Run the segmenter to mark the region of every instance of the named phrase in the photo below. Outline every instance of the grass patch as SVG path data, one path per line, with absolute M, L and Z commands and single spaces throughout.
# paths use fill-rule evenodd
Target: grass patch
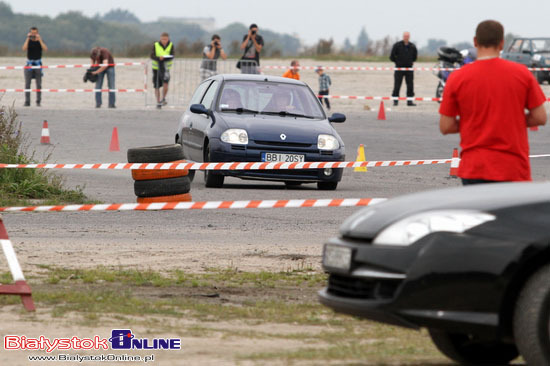
M 63 179 L 59 176 L 49 171 L 41 169 L 13 169 L 0 169 L 0 206 L 27 205 L 39 203 L 47 205 L 53 205 L 71 203 L 87 203 L 92 202 L 84 195 L 82 186 L 73 190 L 65 189 Z M 37 163 L 33 153 L 29 153 L 28 137 L 22 131 L 22 123 L 17 121 L 17 114 L 13 107 L 2 106 L 0 108 L 0 163 L 19 164 Z

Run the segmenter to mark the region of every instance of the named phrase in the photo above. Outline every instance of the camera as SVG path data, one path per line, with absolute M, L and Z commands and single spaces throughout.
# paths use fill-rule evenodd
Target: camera
M 250 33 L 253 35 L 257 34 L 256 33 L 256 30 L 254 30 Z
M 215 41 L 214 44 L 217 48 L 218 47 L 220 46 L 220 42 L 219 41 Z
M 28 37 L 30 38 L 29 39 L 33 41 L 37 40 L 36 39 L 36 36 L 32 35 Z

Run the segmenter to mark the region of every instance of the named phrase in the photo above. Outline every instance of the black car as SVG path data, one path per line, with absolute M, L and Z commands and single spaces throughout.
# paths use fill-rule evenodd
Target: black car
M 330 123 L 345 122 L 345 115 L 336 113 L 328 119 L 318 99 L 309 87 L 303 82 L 286 78 L 261 75 L 242 75 L 217 75 L 206 80 L 198 86 L 192 98 L 190 107 L 182 116 L 175 138 L 176 142 L 181 144 L 186 158 L 198 162 L 270 162 L 295 163 L 311 161 L 345 161 L 345 148 L 342 140 Z M 317 183 L 318 189 L 335 190 L 342 176 L 342 169 L 329 169 L 280 170 L 247 170 L 205 171 L 205 182 L 207 187 L 221 187 L 224 182 L 224 176 L 233 176 L 246 179 L 281 181 L 288 185 L 298 185 L 304 183 Z
M 538 38 L 515 38 L 510 44 L 507 50 L 500 54 L 502 58 L 520 63 L 528 67 L 535 68 L 550 68 L 550 38 Z M 541 70 L 537 71 L 532 71 L 540 85 L 545 81 L 550 82 L 550 72 Z
M 540 183 L 505 183 L 480 185 L 413 194 L 389 200 L 359 211 L 346 220 L 340 230 L 340 236 L 331 240 L 324 246 L 323 267 L 329 273 L 328 286 L 319 293 L 321 302 L 336 311 L 409 328 L 428 328 L 431 338 L 440 351 L 455 361 L 466 364 L 498 365 L 506 364 L 520 353 L 530 365 L 550 366 L 550 182 Z

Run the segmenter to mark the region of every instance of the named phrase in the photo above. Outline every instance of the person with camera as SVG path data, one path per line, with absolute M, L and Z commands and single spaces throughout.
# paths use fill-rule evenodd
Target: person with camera
M 200 70 L 200 76 L 202 81 L 212 76 L 217 74 L 217 60 L 220 56 L 224 60 L 228 58 L 221 44 L 221 40 L 220 35 L 214 34 L 211 39 L 211 44 L 204 47 L 203 52 L 203 59 L 201 63 Z
M 255 24 L 250 25 L 248 34 L 243 37 L 243 41 L 240 47 L 244 52 L 243 56 L 239 62 L 240 67 L 243 74 L 259 74 L 260 54 L 264 44 L 264 40 L 258 33 L 258 26 Z
M 160 40 L 154 43 L 152 52 L 150 58 L 152 59 L 153 79 L 153 85 L 155 90 L 155 94 L 157 102 L 157 109 L 161 109 L 167 103 L 165 98 L 168 92 L 170 77 L 170 71 L 173 64 L 174 52 L 174 48 L 173 44 L 170 40 L 168 33 L 165 32 L 161 34 Z M 163 89 L 162 100 L 160 90 L 161 86 Z
M 109 90 L 108 105 L 109 108 L 116 108 L 115 103 L 115 92 L 113 91 L 115 88 L 115 79 L 114 58 L 107 48 L 100 47 L 96 47 L 92 49 L 90 57 L 93 65 L 101 65 L 97 70 L 92 72 L 93 75 L 97 75 L 97 80 L 95 86 L 96 91 L 95 94 L 96 108 L 100 108 L 102 104 L 102 93 L 101 91 L 105 75 L 107 75 L 108 86 Z
M 43 73 L 41 68 L 42 64 L 42 52 L 47 51 L 47 47 L 40 35 L 37 27 L 31 27 L 26 39 L 22 47 L 23 51 L 27 51 L 27 57 L 26 68 L 24 69 L 25 87 L 27 90 L 31 88 L 31 83 L 32 79 L 35 79 L 37 91 L 36 105 L 40 107 L 41 101 L 41 97 L 42 77 Z M 25 99 L 24 106 L 30 106 L 30 91 L 25 91 Z M 39 67 L 37 68 L 31 68 L 33 67 Z

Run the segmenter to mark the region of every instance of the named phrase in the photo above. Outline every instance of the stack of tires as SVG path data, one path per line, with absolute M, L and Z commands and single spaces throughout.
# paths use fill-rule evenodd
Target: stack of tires
M 190 187 L 189 170 L 158 170 L 138 169 L 132 171 L 132 177 L 134 180 L 134 189 L 138 203 L 166 202 L 183 201 L 191 201 Z M 176 144 L 157 146 L 133 148 L 129 149 L 127 153 L 128 163 L 184 163 L 182 145 Z

